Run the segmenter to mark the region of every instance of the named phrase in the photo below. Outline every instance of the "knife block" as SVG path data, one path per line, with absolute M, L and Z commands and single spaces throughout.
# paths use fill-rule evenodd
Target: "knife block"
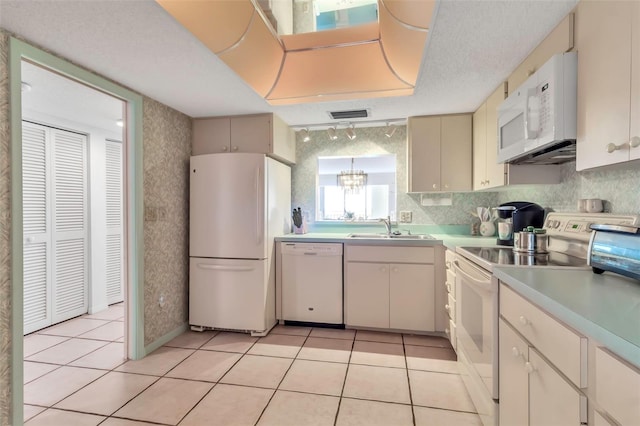
M 303 219 L 302 223 L 300 227 L 298 227 L 294 224 L 292 225 L 293 227 L 294 234 L 306 234 L 307 232 L 307 227 L 306 220 Z

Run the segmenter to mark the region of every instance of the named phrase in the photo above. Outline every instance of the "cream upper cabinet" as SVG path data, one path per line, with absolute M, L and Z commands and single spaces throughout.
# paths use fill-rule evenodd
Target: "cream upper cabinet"
M 631 1 L 632 13 L 632 45 L 633 51 L 632 55 L 631 74 L 632 78 L 631 85 L 631 92 L 630 137 L 638 139 L 632 139 L 632 146 L 640 142 L 640 1 Z M 631 147 L 630 160 L 640 159 L 640 146 Z
M 497 110 L 499 106 L 505 98 L 506 94 L 506 84 L 501 84 L 489 97 L 473 115 L 473 177 L 473 190 L 480 190 L 505 185 L 505 164 L 497 164 L 497 145 L 498 141 L 497 132 L 497 127 L 498 119 Z
M 486 117 L 487 109 L 487 104 L 485 101 L 476 111 L 473 115 L 473 185 L 473 189 L 476 190 L 485 189 L 486 181 L 486 171 L 487 157 L 486 159 L 487 145 Z
M 620 1 L 603 2 L 595 1 L 584 1 L 579 4 L 576 14 L 576 43 L 578 51 L 578 89 L 577 170 L 581 170 L 628 161 L 639 157 L 640 146 L 633 148 L 629 144 L 634 136 L 640 137 L 638 130 L 638 101 L 640 69 L 631 67 L 633 63 L 636 67 L 639 62 L 640 48 L 637 31 L 640 26 L 640 15 L 638 2 Z
M 283 121 L 273 114 L 261 114 L 257 115 L 195 119 L 193 123 L 193 134 L 192 155 L 233 152 L 263 153 L 289 163 L 295 163 L 295 138 L 294 131 L 286 125 Z
M 409 167 L 408 192 L 461 191 L 471 190 L 471 169 L 472 117 L 470 113 L 460 115 L 410 117 L 408 122 Z

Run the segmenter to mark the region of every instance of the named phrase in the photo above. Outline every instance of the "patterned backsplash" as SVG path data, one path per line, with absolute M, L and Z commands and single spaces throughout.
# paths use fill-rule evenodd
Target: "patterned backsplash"
M 562 183 L 555 185 L 531 185 L 502 188 L 493 192 L 450 193 L 426 195 L 430 198 L 451 197 L 451 205 L 437 206 L 422 206 L 420 194 L 407 194 L 407 141 L 406 126 L 400 126 L 390 139 L 384 135 L 386 127 L 356 128 L 357 138 L 353 141 L 348 139 L 344 130 L 337 130 L 338 140 L 332 141 L 325 130 L 310 131 L 311 140 L 305 143 L 297 137 L 296 146 L 297 164 L 292 167 L 293 206 L 302 208 L 310 224 L 315 223 L 317 159 L 321 156 L 350 156 L 382 154 L 396 154 L 397 192 L 397 211 L 412 211 L 412 223 L 418 225 L 465 225 L 476 219 L 470 214 L 479 206 L 492 207 L 508 201 L 531 201 L 557 211 L 576 211 L 577 200 L 581 198 L 600 198 L 605 200 L 605 209 L 614 213 L 631 213 L 640 214 L 640 168 L 637 164 L 611 170 L 575 172 L 575 161 L 561 165 Z

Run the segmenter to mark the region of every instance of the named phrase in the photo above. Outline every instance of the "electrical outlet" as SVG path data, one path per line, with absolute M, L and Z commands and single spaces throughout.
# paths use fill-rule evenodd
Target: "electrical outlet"
M 412 221 L 412 212 L 410 211 L 401 211 L 400 214 L 400 222 L 403 223 L 411 223 Z
M 156 221 L 157 219 L 157 209 L 153 207 L 147 206 L 144 209 L 144 217 L 145 221 L 150 222 Z

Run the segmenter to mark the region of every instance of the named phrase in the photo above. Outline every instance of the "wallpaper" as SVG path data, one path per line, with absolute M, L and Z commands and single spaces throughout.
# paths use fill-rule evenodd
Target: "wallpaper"
M 188 273 L 189 199 L 189 161 L 191 150 L 191 119 L 162 104 L 148 98 L 144 98 L 143 156 L 144 166 L 144 203 L 145 209 L 144 232 L 144 259 L 145 265 L 144 304 L 145 346 L 185 323 L 188 315 Z M 165 305 L 160 307 L 159 300 L 160 296 L 164 297 Z
M 296 165 L 292 167 L 292 202 L 295 207 L 300 206 L 306 213 L 311 224 L 315 219 L 317 159 L 320 156 L 351 156 L 367 154 L 396 154 L 397 204 L 397 211 L 412 211 L 412 224 L 462 225 L 471 223 L 473 219 L 470 213 L 478 206 L 497 206 L 498 198 L 496 193 L 490 192 L 433 194 L 427 197 L 434 198 L 451 197 L 452 201 L 450 206 L 422 206 L 420 194 L 407 194 L 407 143 L 406 126 L 399 126 L 391 138 L 384 136 L 386 127 L 355 128 L 357 138 L 352 141 L 347 138 L 344 130 L 337 130 L 338 139 L 334 141 L 330 140 L 326 131 L 310 131 L 311 141 L 304 142 L 298 137 L 296 141 Z
M 397 211 L 411 211 L 414 225 L 465 225 L 477 220 L 470 214 L 479 206 L 492 207 L 508 201 L 531 201 L 556 211 L 577 211 L 577 200 L 581 198 L 599 198 L 605 200 L 605 210 L 613 213 L 628 214 L 640 214 L 640 164 L 626 164 L 602 170 L 575 172 L 575 161 L 561 165 L 561 183 L 556 185 L 522 185 L 497 189 L 493 192 L 448 193 L 426 195 L 430 198 L 452 197 L 451 206 L 422 206 L 420 194 L 407 194 L 404 189 L 407 185 L 407 153 L 406 126 L 400 126 L 391 139 L 384 135 L 385 127 L 356 128 L 356 140 L 350 141 L 343 130 L 338 130 L 338 140 L 330 140 L 326 131 L 310 131 L 311 139 L 308 143 L 297 137 L 296 146 L 297 163 L 292 169 L 292 204 L 304 210 L 311 225 L 315 219 L 317 157 L 322 156 L 343 156 L 390 153 L 397 155 Z
M 575 162 L 570 162 L 560 166 L 562 170 L 562 183 L 557 185 L 536 185 L 510 188 L 500 193 L 498 198 L 500 202 L 515 201 L 533 201 L 544 207 L 559 211 L 577 211 L 577 200 L 583 198 L 597 198 L 605 200 L 605 211 L 621 214 L 640 214 L 640 163 L 628 163 L 616 167 L 591 171 L 575 172 Z
M 11 395 L 10 390 L 11 334 L 11 279 L 10 270 L 11 266 L 10 235 L 11 227 L 10 204 L 10 174 L 11 170 L 10 157 L 9 92 L 9 37 L 6 32 L 0 29 L 0 425 L 10 424 Z

